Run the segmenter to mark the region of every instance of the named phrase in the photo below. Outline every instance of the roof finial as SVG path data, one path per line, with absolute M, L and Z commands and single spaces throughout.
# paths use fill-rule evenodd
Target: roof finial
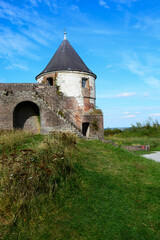
M 67 39 L 66 34 L 66 29 L 64 27 L 64 40 L 66 40 Z

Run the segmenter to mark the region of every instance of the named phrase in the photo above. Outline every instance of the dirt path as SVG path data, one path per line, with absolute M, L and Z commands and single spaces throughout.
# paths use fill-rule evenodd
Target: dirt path
M 160 151 L 155 152 L 150 154 L 144 154 L 143 157 L 154 160 L 157 162 L 160 162 Z

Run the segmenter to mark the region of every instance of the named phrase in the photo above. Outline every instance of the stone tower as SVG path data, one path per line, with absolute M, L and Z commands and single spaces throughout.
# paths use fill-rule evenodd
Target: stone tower
M 64 39 L 60 45 L 56 52 L 46 67 L 40 74 L 35 77 L 38 83 L 57 87 L 57 93 L 62 93 L 65 98 L 66 96 L 65 106 L 74 118 L 79 128 L 82 128 L 83 135 L 89 136 L 93 135 L 93 131 L 97 133 L 94 135 L 103 135 L 103 116 L 101 111 L 96 109 L 95 106 L 96 95 L 95 90 L 95 84 L 96 76 L 85 64 L 66 38 L 66 32 L 64 35 Z
M 85 136 L 89 138 L 103 138 L 103 115 L 101 110 L 95 108 L 95 82 L 96 76 L 85 64 L 70 44 L 66 38 L 66 32 L 64 39 L 51 60 L 43 71 L 36 77 L 37 83 L 32 84 L 30 83 L 0 83 L 0 130 L 22 129 L 36 133 L 47 134 L 54 131 L 73 132 L 80 136 Z

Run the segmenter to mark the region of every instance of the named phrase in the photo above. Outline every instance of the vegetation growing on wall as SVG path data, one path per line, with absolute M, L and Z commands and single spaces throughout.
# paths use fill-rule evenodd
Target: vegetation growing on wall
M 91 127 L 94 132 L 98 131 L 99 130 L 99 126 L 98 121 L 99 120 L 95 119 L 91 122 Z
M 102 115 L 103 114 L 101 110 L 99 109 L 94 108 L 93 111 L 90 112 L 90 115 Z
M 59 110 L 58 112 L 58 116 L 59 115 L 62 117 L 64 117 L 64 114 L 62 110 Z
M 63 95 L 61 91 L 60 90 L 60 86 L 57 85 L 56 87 L 56 91 L 57 95 L 63 96 L 61 95 Z

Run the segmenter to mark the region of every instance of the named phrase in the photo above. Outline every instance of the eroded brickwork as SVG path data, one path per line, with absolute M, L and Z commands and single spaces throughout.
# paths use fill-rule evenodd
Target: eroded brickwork
M 50 99 L 48 95 L 52 91 L 53 96 L 56 90 L 54 87 L 49 87 L 45 86 L 45 91 L 44 89 L 44 85 L 32 84 L 0 84 L 0 129 L 13 129 L 14 125 L 14 111 L 16 107 L 20 103 L 27 102 L 31 102 L 37 105 L 38 109 L 39 109 L 40 117 L 39 117 L 41 133 L 43 133 L 59 129 L 61 128 L 62 130 L 71 126 L 61 118 L 58 115 L 58 105 L 54 104 L 54 109 L 51 109 L 47 103 Z M 32 122 L 31 120 L 28 126 L 28 130 L 32 131 L 35 127 L 34 123 L 35 125 L 34 119 Z M 25 115 L 25 111 L 31 111 L 31 109 L 24 108 L 24 113 Z M 45 94 L 45 100 L 40 96 Z M 57 98 L 56 100 L 60 103 L 61 100 Z
M 74 96 L 66 96 L 59 91 L 57 91 L 57 85 L 52 86 L 48 86 L 45 84 L 21 84 L 15 83 L 13 84 L 0 84 L 0 129 L 6 129 L 21 128 L 29 130 L 35 133 L 41 132 L 42 133 L 47 133 L 51 131 L 71 131 L 75 132 L 79 134 L 83 132 L 83 123 L 88 122 L 89 126 L 87 134 L 87 137 L 98 138 L 103 138 L 103 117 L 102 113 L 97 114 L 93 114 L 94 112 L 93 104 L 91 103 L 89 98 L 83 96 L 83 106 L 80 106 L 78 99 Z M 83 94 L 89 94 L 88 92 Z

